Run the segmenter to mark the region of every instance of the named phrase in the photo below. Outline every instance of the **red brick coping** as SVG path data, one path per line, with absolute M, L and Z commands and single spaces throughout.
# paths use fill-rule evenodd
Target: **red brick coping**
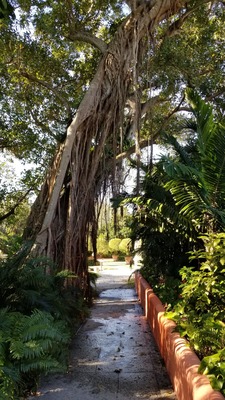
M 213 390 L 207 377 L 198 373 L 198 369 L 200 364 L 200 360 L 192 350 L 188 346 L 186 340 L 180 337 L 179 333 L 173 331 L 176 325 L 176 324 L 164 316 L 165 309 L 158 297 L 154 293 L 150 286 L 138 271 L 135 274 L 135 282 L 136 290 L 138 295 L 146 317 L 151 329 L 165 364 L 178 400 L 225 400 L 224 396 L 217 391 Z

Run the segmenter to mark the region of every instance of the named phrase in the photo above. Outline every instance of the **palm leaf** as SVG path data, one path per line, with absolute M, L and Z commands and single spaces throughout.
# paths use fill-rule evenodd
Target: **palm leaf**
M 224 207 L 225 191 L 225 127 L 221 125 L 218 125 L 210 139 L 206 150 L 205 155 L 203 166 L 203 172 L 205 181 L 209 192 L 211 196 L 211 203 L 219 208 Z
M 165 133 L 164 132 L 163 137 L 166 142 L 166 143 L 170 144 L 179 156 L 180 160 L 186 165 L 191 165 L 192 161 L 189 154 L 188 153 L 185 149 L 184 146 L 180 145 L 180 144 L 177 140 L 173 135 L 169 135 Z M 191 129 L 188 127 L 188 123 L 185 124 L 185 128 Z M 163 156 L 162 159 L 160 160 L 163 160 Z
M 213 114 L 211 106 L 203 101 L 199 95 L 192 89 L 188 88 L 186 91 L 186 96 L 189 103 L 196 118 L 197 125 L 198 141 L 198 146 L 200 154 L 204 156 L 206 147 L 210 138 L 214 131 L 215 127 Z
M 194 167 L 192 167 L 181 162 L 175 161 L 174 160 L 167 157 L 163 157 L 162 162 L 163 160 L 163 166 L 166 173 L 170 179 L 176 179 L 176 180 L 180 179 L 186 181 L 198 182 L 199 185 L 202 185 L 202 177 L 200 171 Z

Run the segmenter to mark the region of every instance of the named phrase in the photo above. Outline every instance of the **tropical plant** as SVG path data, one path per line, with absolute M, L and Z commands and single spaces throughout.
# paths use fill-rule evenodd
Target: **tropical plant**
M 133 217 L 133 231 L 132 235 L 137 239 L 141 239 L 141 249 L 143 261 L 142 274 L 154 287 L 161 282 L 165 282 L 165 277 L 179 278 L 179 269 L 188 262 L 188 256 L 185 254 L 192 249 L 194 236 L 196 238 L 196 233 L 187 218 L 179 215 L 179 210 L 175 203 L 172 194 L 164 187 L 168 179 L 162 167 L 162 163 L 157 163 L 152 172 L 146 174 L 143 183 L 143 195 L 129 199 L 136 205 L 137 209 Z M 171 302 L 168 298 L 166 302 Z
M 0 299 L 2 307 L 8 307 L 12 310 L 21 312 L 29 316 L 34 309 L 50 312 L 56 318 L 65 320 L 67 324 L 71 324 L 74 320 L 82 318 L 87 312 L 87 307 L 81 293 L 78 288 L 73 287 L 69 285 L 65 286 L 65 282 L 73 280 L 74 276 L 68 271 L 63 271 L 57 272 L 57 268 L 50 260 L 45 257 L 33 258 L 27 256 L 32 243 L 26 243 L 22 250 L 10 258 L 3 260 L 0 264 Z
M 143 184 L 143 195 L 132 199 L 138 208 L 135 217 L 133 226 L 136 237 L 142 239 L 142 250 L 144 254 L 144 265 L 142 272 L 154 285 L 167 276 L 173 276 L 178 279 L 180 267 L 190 264 L 186 252 L 202 247 L 202 240 L 198 237 L 200 232 L 217 231 L 223 230 L 225 221 L 224 201 L 225 195 L 225 157 L 223 149 L 225 148 L 225 128 L 221 122 L 217 122 L 214 116 L 212 108 L 207 104 L 192 90 L 187 89 L 187 99 L 192 109 L 195 118 L 194 122 L 191 118 L 181 125 L 186 134 L 190 136 L 191 140 L 186 139 L 182 145 L 174 136 L 164 134 L 165 143 L 169 144 L 173 151 L 173 155 L 163 156 L 151 171 L 146 174 Z
M 40 374 L 65 368 L 67 364 L 68 344 L 74 330 L 88 314 L 87 304 L 78 288 L 70 286 L 69 282 L 73 281 L 74 277 L 69 271 L 63 271 L 57 272 L 56 266 L 46 257 L 33 258 L 29 257 L 29 250 L 33 243 L 26 243 L 22 251 L 17 252 L 16 256 L 3 260 L 0 264 L 0 301 L 1 305 L 0 314 L 0 389 L 3 399 L 17 399 L 20 393 L 33 390 L 36 385 Z
M 212 107 L 201 100 L 200 96 L 191 89 L 187 89 L 187 99 L 190 105 L 195 118 L 194 125 L 188 121 L 189 130 L 194 130 L 196 136 L 194 157 L 182 148 L 173 137 L 167 138 L 179 155 L 179 159 L 167 157 L 163 157 L 162 161 L 164 170 L 168 178 L 165 188 L 170 191 L 181 216 L 189 218 L 191 224 L 195 226 L 203 232 L 208 231 L 217 231 L 223 229 L 225 225 L 225 164 L 225 155 L 223 150 L 225 145 L 225 127 L 222 123 L 215 120 Z
M 34 310 L 30 316 L 26 316 L 19 312 L 11 311 L 5 307 L 0 310 L 0 335 L 1 339 L 0 354 L 0 399 L 11 400 L 19 399 L 21 396 L 31 392 L 36 392 L 39 376 L 43 373 L 66 370 L 67 363 L 68 347 L 70 335 L 63 321 L 57 321 L 49 313 L 37 310 Z
M 190 253 L 190 260 L 195 261 L 199 264 L 199 268 L 193 267 L 183 267 L 180 272 L 182 280 L 180 300 L 176 305 L 173 312 L 167 314 L 168 317 L 173 319 L 177 324 L 177 328 L 181 335 L 187 338 L 191 346 L 197 353 L 202 360 L 200 370 L 211 378 L 212 384 L 215 389 L 223 389 L 224 394 L 224 357 L 225 335 L 225 233 L 211 233 L 200 237 L 204 244 L 204 249 L 196 251 Z

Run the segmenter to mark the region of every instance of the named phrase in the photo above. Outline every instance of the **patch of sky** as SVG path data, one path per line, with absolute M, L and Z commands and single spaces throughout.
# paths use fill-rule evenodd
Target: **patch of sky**
M 25 163 L 7 152 L 2 152 L 0 155 L 0 189 L 4 187 L 8 188 L 9 193 L 13 187 L 17 190 L 25 190 L 23 179 L 27 171 L 32 170 L 38 167 L 34 163 L 29 163 L 23 164 Z M 33 201 L 35 197 L 31 194 L 31 201 Z

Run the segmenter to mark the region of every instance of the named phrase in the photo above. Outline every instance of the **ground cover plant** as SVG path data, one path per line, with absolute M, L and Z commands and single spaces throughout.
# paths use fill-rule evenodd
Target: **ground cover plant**
M 66 271 L 58 273 L 56 268 L 51 261 L 45 258 L 28 258 L 29 247 L 33 244 L 29 243 L 17 255 L 0 263 L 0 393 L 0 400 L 16 400 L 31 392 L 35 393 L 41 374 L 66 370 L 68 361 L 68 348 L 72 337 L 82 319 L 86 317 L 88 313 L 87 305 L 78 289 L 70 286 L 65 287 L 65 281 L 72 278 L 71 274 Z

